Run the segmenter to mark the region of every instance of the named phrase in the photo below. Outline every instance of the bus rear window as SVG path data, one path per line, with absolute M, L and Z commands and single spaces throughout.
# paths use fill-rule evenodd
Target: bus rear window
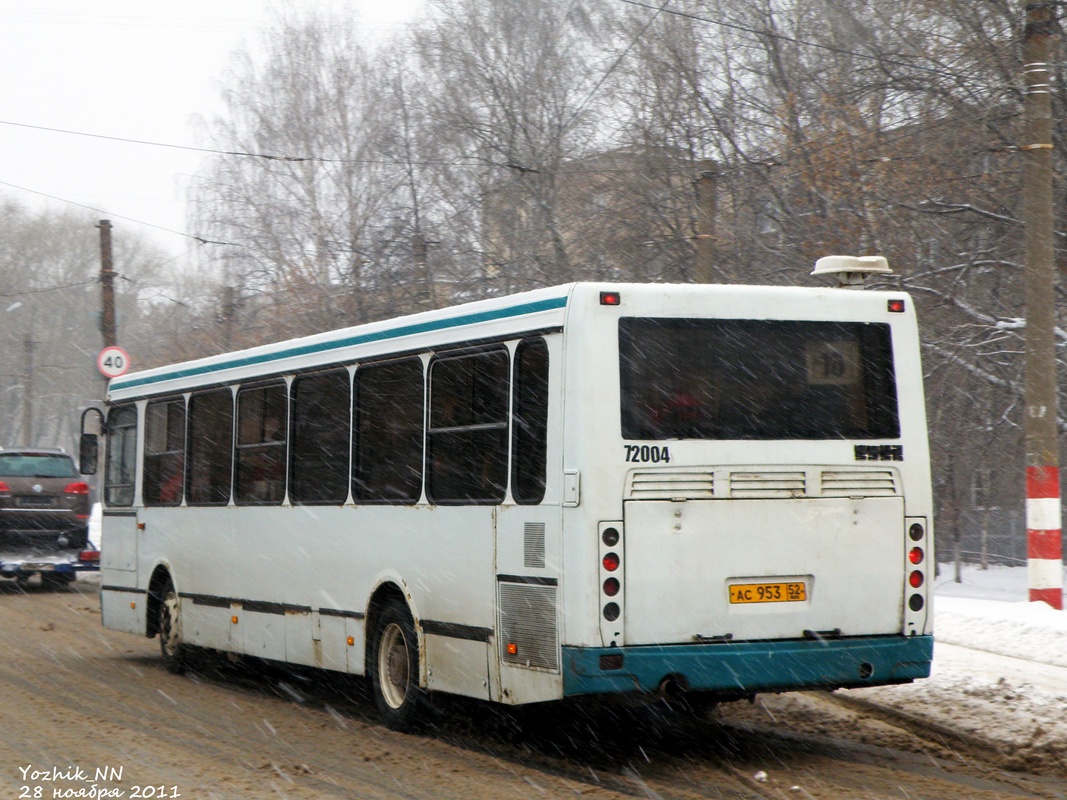
M 669 439 L 871 439 L 899 437 L 899 424 L 889 324 L 879 323 L 713 319 L 622 318 L 619 322 L 622 436 L 626 439 Z

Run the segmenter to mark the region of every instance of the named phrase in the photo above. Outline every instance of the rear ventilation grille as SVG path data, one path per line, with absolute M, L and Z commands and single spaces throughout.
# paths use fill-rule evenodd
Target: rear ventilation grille
M 900 473 L 896 468 L 871 469 L 842 467 L 828 468 L 806 467 L 787 469 L 755 465 L 739 469 L 700 467 L 673 469 L 639 469 L 629 473 L 625 500 L 696 500 L 828 498 L 884 497 L 900 496 L 902 492 Z M 527 531 L 526 558 L 530 558 L 530 532 Z M 535 566 L 527 561 L 526 567 Z
M 528 584 L 516 584 L 500 582 L 500 647 L 502 661 L 513 665 L 536 667 L 557 671 L 559 667 L 556 597 L 557 587 Z
M 672 499 L 676 498 L 695 499 L 709 499 L 714 497 L 714 473 L 710 470 L 696 470 L 692 471 L 635 471 L 632 475 L 627 499 Z
M 821 473 L 822 496 L 831 497 L 849 497 L 894 496 L 899 494 L 894 472 L 889 470 L 833 471 L 828 470 Z
M 761 471 L 757 472 L 734 472 L 730 474 L 730 492 L 732 497 L 749 499 L 805 497 L 806 493 L 805 473 L 801 471 L 784 471 L 778 472 Z

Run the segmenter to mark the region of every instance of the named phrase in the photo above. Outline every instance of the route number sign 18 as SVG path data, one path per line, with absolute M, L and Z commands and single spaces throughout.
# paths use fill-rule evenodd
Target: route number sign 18
M 130 358 L 126 351 L 116 346 L 109 346 L 102 349 L 97 358 L 97 367 L 101 374 L 110 379 L 122 376 L 130 369 Z

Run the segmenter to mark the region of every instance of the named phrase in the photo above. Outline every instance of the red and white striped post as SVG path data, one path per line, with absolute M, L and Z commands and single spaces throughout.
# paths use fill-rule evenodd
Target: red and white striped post
M 1029 595 L 1031 601 L 1042 601 L 1062 611 L 1062 540 L 1056 343 L 1055 339 L 1056 313 L 1053 287 L 1055 286 L 1053 188 L 1050 40 L 1058 33 L 1053 2 L 1022 1 L 1025 15 L 1023 58 L 1026 92 L 1024 100 L 1025 132 L 1020 150 L 1024 153 L 1022 212 L 1024 223 L 1026 326 L 1026 355 L 1024 372 L 1026 461 Z
M 1063 609 L 1062 588 L 1062 543 L 1061 500 L 1059 468 L 1054 466 L 1038 467 L 1027 467 L 1026 517 L 1027 521 L 1029 595 L 1030 602 L 1042 601 L 1059 610 Z

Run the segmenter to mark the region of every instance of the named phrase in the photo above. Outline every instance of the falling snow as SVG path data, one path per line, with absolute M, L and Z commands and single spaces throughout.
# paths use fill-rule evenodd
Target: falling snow
M 991 567 L 987 570 L 965 566 L 958 584 L 951 567 L 942 566 L 935 598 L 935 650 L 932 677 L 910 685 L 850 691 L 841 694 L 888 707 L 930 724 L 1026 757 L 1027 753 L 1067 752 L 1067 614 L 1042 603 L 1029 603 L 1026 567 Z

